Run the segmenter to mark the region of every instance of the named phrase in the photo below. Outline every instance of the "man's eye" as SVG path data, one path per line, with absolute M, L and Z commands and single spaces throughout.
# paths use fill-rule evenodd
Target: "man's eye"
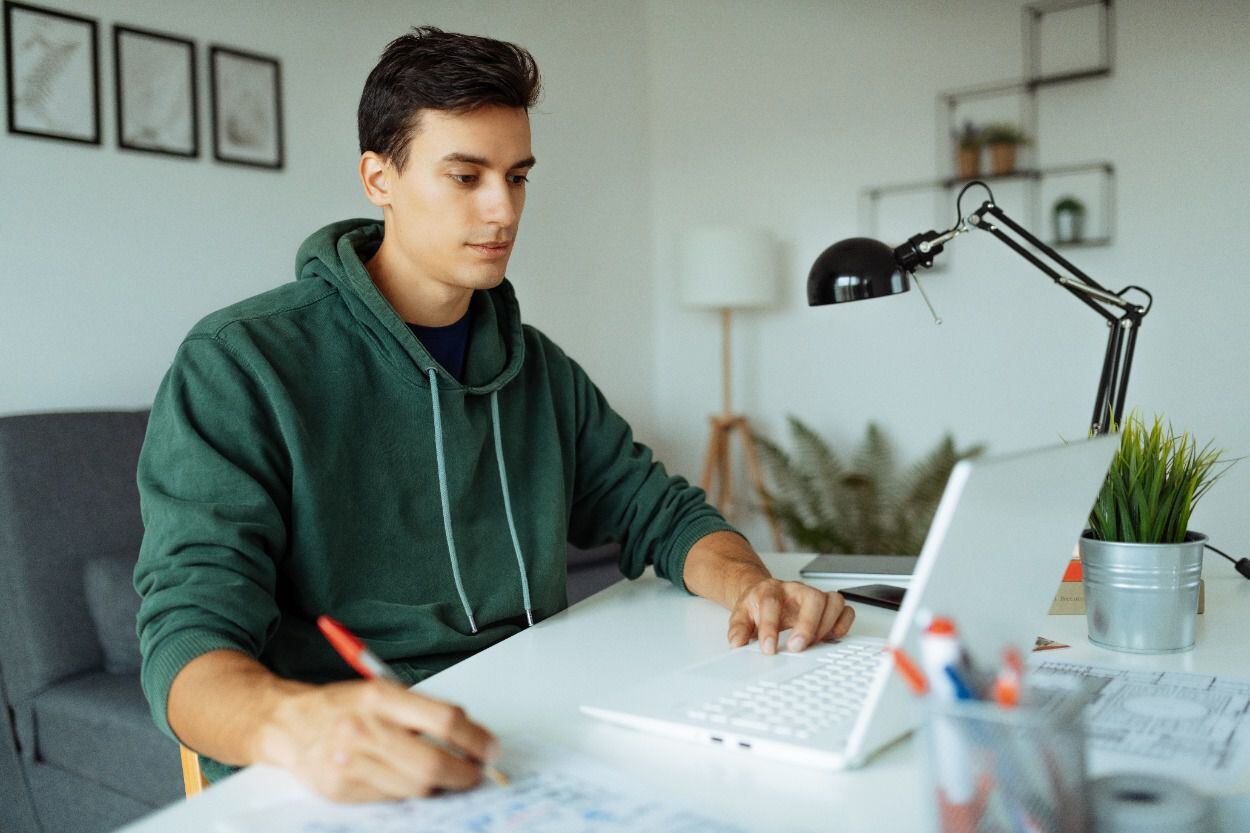
M 450 174 L 449 176 L 454 180 L 461 184 L 472 184 L 476 179 L 476 175 L 468 174 Z
M 508 178 L 511 183 L 515 185 L 520 185 L 528 182 L 528 175 L 510 175 Z

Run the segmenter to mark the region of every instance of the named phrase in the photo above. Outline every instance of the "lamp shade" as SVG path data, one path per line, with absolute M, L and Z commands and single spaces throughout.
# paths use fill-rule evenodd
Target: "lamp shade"
M 815 261 L 810 271 L 807 285 L 808 303 L 812 306 L 882 297 L 908 291 L 910 287 L 907 275 L 898 264 L 894 250 L 884 243 L 873 239 L 860 237 L 843 240 L 828 247 Z
M 741 309 L 767 307 L 776 303 L 778 291 L 777 280 L 777 252 L 772 238 L 763 230 L 732 227 L 701 227 L 688 232 L 682 237 L 680 275 L 682 303 L 689 307 L 709 309 Z

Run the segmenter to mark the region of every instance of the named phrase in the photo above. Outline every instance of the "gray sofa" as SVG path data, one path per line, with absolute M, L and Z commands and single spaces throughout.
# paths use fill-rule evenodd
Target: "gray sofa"
M 0 608 L 0 687 L 5 707 L 0 742 L 0 830 L 11 833 L 96 833 L 112 829 L 183 796 L 178 748 L 154 727 L 139 682 L 133 616 L 138 604 L 128 580 L 142 535 L 134 473 L 146 426 L 147 411 L 36 414 L 0 417 L 0 582 L 5 602 Z M 619 578 L 614 546 L 591 551 L 569 550 L 569 601 L 579 600 Z

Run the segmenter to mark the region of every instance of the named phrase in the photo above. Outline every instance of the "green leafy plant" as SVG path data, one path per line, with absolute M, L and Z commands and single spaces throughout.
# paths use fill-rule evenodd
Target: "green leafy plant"
M 1052 210 L 1056 214 L 1063 212 L 1069 212 L 1082 215 L 1086 213 L 1086 208 L 1083 202 L 1072 196 L 1064 196 L 1055 202 Z
M 959 460 L 981 454 L 983 446 L 958 451 L 949 433 L 921 462 L 901 468 L 891 441 L 875 423 L 869 424 L 862 444 L 845 460 L 822 438 L 795 416 L 787 417 L 794 449 L 787 451 L 764 436 L 754 435 L 767 481 L 763 494 L 771 511 L 797 549 L 823 553 L 918 554 L 952 468 Z
M 957 135 L 957 143 L 960 150 L 978 150 L 982 147 L 983 143 L 981 132 L 972 121 L 965 121 L 962 128 Z
M 981 140 L 987 146 L 999 144 L 1016 145 L 1024 145 L 1030 143 L 1030 138 L 1014 124 L 1004 122 L 988 124 L 982 129 Z
M 1132 543 L 1177 543 L 1184 542 L 1192 509 L 1235 460 L 1221 466 L 1220 451 L 1207 443 L 1201 449 L 1188 433 L 1176 434 L 1170 422 L 1165 426 L 1157 415 L 1149 428 L 1137 413 L 1133 411 L 1120 427 L 1120 445 L 1090 516 L 1091 537 L 1098 540 Z

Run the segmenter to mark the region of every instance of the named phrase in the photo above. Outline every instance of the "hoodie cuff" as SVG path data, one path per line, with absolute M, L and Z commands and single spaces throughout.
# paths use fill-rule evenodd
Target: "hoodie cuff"
M 694 521 L 683 528 L 673 541 L 667 565 L 667 578 L 676 586 L 688 594 L 695 595 L 688 588 L 684 580 L 684 569 L 686 560 L 690 550 L 696 542 L 710 534 L 723 531 L 736 534 L 749 544 L 749 540 L 741 532 L 719 517 L 706 517 Z
M 167 715 L 168 695 L 174 679 L 187 664 L 198 657 L 214 650 L 229 649 L 252 656 L 249 652 L 235 641 L 222 634 L 209 631 L 186 631 L 162 640 L 159 645 L 145 656 L 142 668 L 142 685 L 149 702 L 153 721 L 161 731 L 174 740 L 181 743 L 169 724 Z

